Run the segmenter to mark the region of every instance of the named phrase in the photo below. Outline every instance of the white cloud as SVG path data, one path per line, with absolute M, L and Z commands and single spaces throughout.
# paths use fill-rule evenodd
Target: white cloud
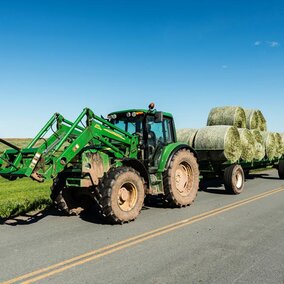
M 279 42 L 275 41 L 268 41 L 267 44 L 271 47 L 278 47 L 280 45 Z
M 264 45 L 268 46 L 272 48 L 279 47 L 280 45 L 281 44 L 277 41 L 262 41 L 258 40 L 254 42 L 254 46 L 257 46 Z

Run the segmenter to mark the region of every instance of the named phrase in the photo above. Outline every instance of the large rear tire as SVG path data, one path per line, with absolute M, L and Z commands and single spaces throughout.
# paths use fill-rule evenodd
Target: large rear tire
M 164 183 L 165 199 L 171 206 L 176 207 L 181 207 L 191 205 L 195 199 L 198 191 L 199 185 L 199 170 L 197 161 L 192 152 L 185 149 L 181 149 L 173 157 L 168 168 L 165 172 L 163 181 Z
M 244 172 L 241 166 L 236 164 L 233 164 L 225 169 L 224 174 L 224 184 L 226 191 L 232 194 L 239 194 L 243 191 L 244 187 L 245 177 Z
M 278 174 L 280 179 L 284 179 L 284 160 L 280 160 L 278 166 Z
M 120 224 L 131 221 L 137 218 L 142 208 L 144 202 L 145 194 L 145 183 L 143 179 L 138 172 L 133 169 L 129 167 L 119 167 L 110 170 L 104 177 L 102 182 L 99 188 L 100 195 L 103 196 L 98 200 L 101 210 L 101 214 L 105 217 L 108 222 L 113 223 L 120 223 Z

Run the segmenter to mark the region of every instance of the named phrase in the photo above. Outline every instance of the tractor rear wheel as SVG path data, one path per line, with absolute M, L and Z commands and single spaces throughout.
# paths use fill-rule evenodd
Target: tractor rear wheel
M 241 166 L 236 164 L 233 164 L 225 169 L 224 174 L 224 183 L 226 191 L 233 194 L 239 194 L 243 191 L 245 179 L 244 172 Z
M 284 160 L 280 160 L 278 166 L 278 174 L 280 179 L 284 179 Z
M 164 182 L 165 199 L 171 206 L 178 207 L 187 206 L 193 203 L 198 191 L 199 185 L 199 170 L 197 161 L 193 153 L 185 149 L 181 149 L 173 157 L 171 161 L 167 171 L 165 171 L 163 180 Z
M 145 183 L 143 179 L 138 172 L 133 169 L 129 167 L 119 167 L 110 170 L 104 177 L 102 183 L 99 187 L 99 191 L 102 197 L 98 200 L 101 210 L 101 214 L 111 223 L 123 223 L 131 221 L 135 219 L 139 214 L 142 208 L 144 202 L 145 194 Z
M 53 183 L 51 187 L 51 194 L 50 196 L 56 208 L 61 212 L 62 212 L 67 215 L 79 215 L 84 209 L 80 206 L 78 197 L 76 197 L 75 192 L 69 188 L 65 188 L 65 178 L 58 176 L 53 180 Z

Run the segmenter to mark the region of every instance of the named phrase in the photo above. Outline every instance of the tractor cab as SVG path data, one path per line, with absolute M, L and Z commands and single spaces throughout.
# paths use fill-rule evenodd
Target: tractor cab
M 176 137 L 174 123 L 171 113 L 161 112 L 154 109 L 154 105 L 153 103 L 149 105 L 149 110 L 141 109 L 134 109 L 110 113 L 108 117 L 111 123 L 125 131 L 130 133 L 139 137 L 139 156 L 138 158 L 144 161 L 147 161 L 149 165 L 153 165 L 154 161 L 153 157 L 159 152 L 167 145 L 176 142 Z

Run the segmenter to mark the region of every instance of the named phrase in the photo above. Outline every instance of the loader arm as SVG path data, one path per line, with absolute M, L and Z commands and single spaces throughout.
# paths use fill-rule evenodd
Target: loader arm
M 132 135 L 115 126 L 106 120 L 97 116 L 89 109 L 85 108 L 75 121 L 74 123 L 67 120 L 60 114 L 55 114 L 37 135 L 29 144 L 27 148 L 19 149 L 7 149 L 0 158 L 0 175 L 10 179 L 27 176 L 41 182 L 48 178 L 52 178 L 64 170 L 68 163 L 71 162 L 85 147 L 103 148 L 107 151 L 111 152 L 115 158 L 119 159 L 128 158 L 137 158 L 137 153 L 138 137 Z M 85 117 L 86 119 L 86 126 L 82 127 L 80 124 Z M 53 134 L 47 138 L 42 138 L 51 130 Z M 56 131 L 53 131 L 54 124 L 56 124 Z M 37 148 L 37 144 L 41 141 L 40 145 Z

